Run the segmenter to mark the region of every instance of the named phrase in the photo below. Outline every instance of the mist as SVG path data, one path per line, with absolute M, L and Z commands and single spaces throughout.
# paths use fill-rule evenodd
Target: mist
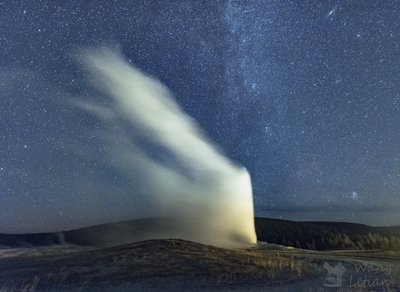
M 131 219 L 147 217 L 169 218 L 175 220 L 168 230 L 148 231 L 148 238 L 162 238 L 175 237 L 222 246 L 232 246 L 246 244 L 251 244 L 256 242 L 251 181 L 250 176 L 245 168 L 234 164 L 220 153 L 212 142 L 207 139 L 195 121 L 182 111 L 168 89 L 155 79 L 145 74 L 125 61 L 119 52 L 106 48 L 83 50 L 78 55 L 78 63 L 83 66 L 88 77 L 88 85 L 96 90 L 91 90 L 109 101 L 106 105 L 95 96 L 89 98 L 90 102 L 75 99 L 74 103 L 77 109 L 89 113 L 99 120 L 103 126 L 96 134 L 107 146 L 105 155 L 114 169 L 136 183 L 128 195 L 134 197 L 138 205 L 146 206 L 148 210 L 134 209 L 130 215 Z M 116 234 L 113 230 L 112 243 L 127 242 L 131 234 Z

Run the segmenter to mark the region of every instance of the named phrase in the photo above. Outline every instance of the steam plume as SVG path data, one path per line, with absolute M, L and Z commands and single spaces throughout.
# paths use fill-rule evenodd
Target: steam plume
M 80 54 L 79 60 L 85 67 L 92 78 L 93 86 L 112 101 L 109 105 L 105 106 L 98 102 L 87 103 L 77 102 L 77 106 L 99 118 L 107 129 L 99 133 L 109 147 L 108 155 L 116 169 L 137 182 L 131 195 L 136 196 L 138 200 L 145 199 L 151 201 L 153 216 L 177 219 L 172 229 L 148 234 L 152 238 L 175 237 L 223 246 L 231 246 L 256 243 L 251 183 L 247 169 L 235 165 L 216 150 L 212 143 L 206 139 L 194 120 L 184 113 L 175 101 L 167 88 L 154 79 L 144 74 L 126 62 L 119 53 L 106 48 L 97 50 L 86 50 Z M 141 216 L 132 213 L 132 218 Z

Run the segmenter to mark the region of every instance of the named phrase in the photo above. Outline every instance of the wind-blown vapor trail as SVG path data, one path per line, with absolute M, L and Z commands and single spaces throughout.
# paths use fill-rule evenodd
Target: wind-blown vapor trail
M 76 103 L 79 107 L 94 114 L 106 125 L 108 130 L 100 133 L 105 141 L 111 146 L 108 155 L 114 161 L 113 166 L 136 181 L 137 185 L 131 194 L 139 198 L 151 199 L 154 216 L 172 218 L 177 220 L 173 230 L 165 230 L 159 234 L 152 234 L 148 237 L 167 237 L 171 236 L 218 245 L 227 246 L 256 243 L 251 182 L 247 170 L 235 165 L 216 150 L 212 143 L 205 138 L 195 121 L 181 110 L 166 87 L 124 61 L 120 54 L 105 48 L 98 50 L 87 50 L 80 54 L 80 61 L 94 78 L 94 86 L 114 101 L 106 107 L 98 103 Z M 135 134 L 126 132 L 126 122 Z M 132 214 L 133 219 L 141 216 L 137 214 Z

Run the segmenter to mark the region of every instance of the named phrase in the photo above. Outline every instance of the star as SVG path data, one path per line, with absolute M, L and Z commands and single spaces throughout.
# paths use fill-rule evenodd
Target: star
M 328 18 L 334 14 L 337 8 L 337 6 L 336 6 L 331 10 L 330 10 L 326 16 L 326 18 Z

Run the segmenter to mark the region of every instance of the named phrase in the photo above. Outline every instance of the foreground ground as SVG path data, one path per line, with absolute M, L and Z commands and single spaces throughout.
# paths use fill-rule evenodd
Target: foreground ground
M 224 249 L 182 240 L 150 240 L 111 248 L 100 248 L 69 246 L 57 246 L 51 247 L 10 249 L 0 250 L 0 291 L 140 291 L 147 291 L 161 290 L 165 291 L 194 290 L 230 290 L 273 291 L 391 291 L 400 291 L 400 252 L 366 251 L 341 251 L 319 252 L 296 249 L 263 243 L 259 243 L 256 247 L 244 249 Z

